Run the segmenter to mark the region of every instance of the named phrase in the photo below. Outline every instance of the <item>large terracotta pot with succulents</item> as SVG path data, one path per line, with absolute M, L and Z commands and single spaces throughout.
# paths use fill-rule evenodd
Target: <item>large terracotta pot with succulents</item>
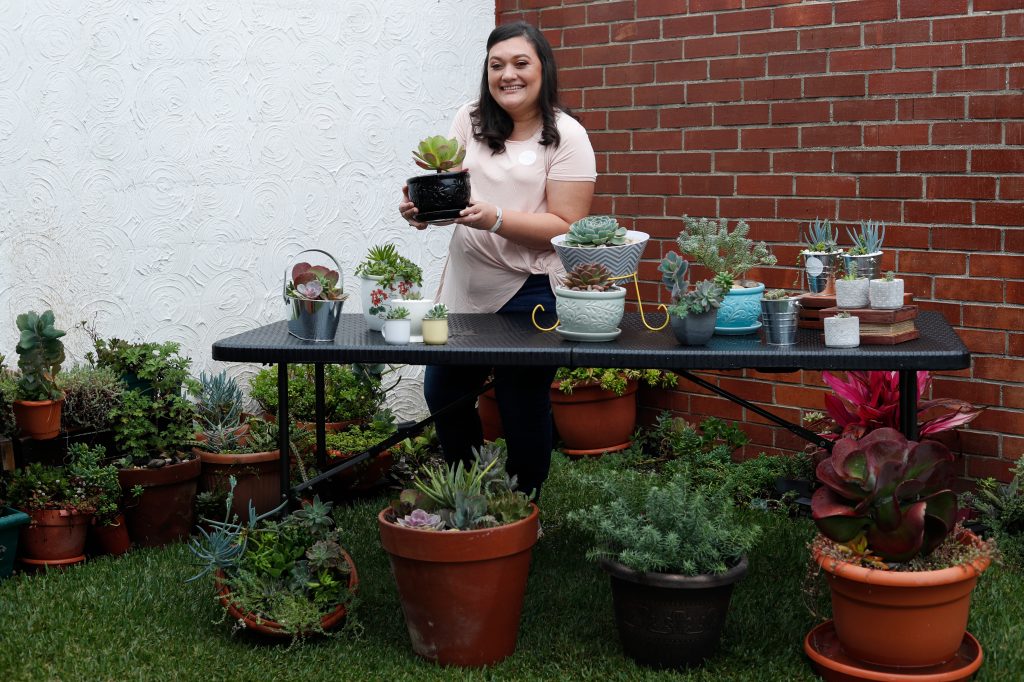
M 533 544 L 537 542 L 539 524 L 537 508 L 521 493 L 512 491 L 508 477 L 498 463 L 499 448 L 489 445 L 468 470 L 461 463 L 454 468 L 432 470 L 416 482 L 417 490 L 408 490 L 378 514 L 378 528 L 398 589 L 409 635 L 415 654 L 439 664 L 474 667 L 491 665 L 514 653 Z
M 19 332 L 19 341 L 15 349 L 19 356 L 18 365 L 21 372 L 16 391 L 17 398 L 12 405 L 16 423 L 25 435 L 38 440 L 52 439 L 59 435 L 64 395 L 57 387 L 54 379 L 65 357 L 64 347 L 60 339 L 66 332 L 55 327 L 55 316 L 50 309 L 40 315 L 33 311 L 17 315 L 16 322 Z
M 471 193 L 469 171 L 451 171 L 463 162 L 466 152 L 455 138 L 449 139 L 439 135 L 426 138 L 419 143 L 418 149 L 413 152 L 414 162 L 421 168 L 434 171 L 434 174 L 411 177 L 407 180 L 409 200 L 417 207 L 416 220 L 424 222 L 441 222 L 453 220 L 469 204 Z
M 831 456 L 820 463 L 816 474 L 822 485 L 812 497 L 812 516 L 821 534 L 814 546 L 814 558 L 824 571 L 831 590 L 834 634 L 845 653 L 866 667 L 924 668 L 952 661 L 970 637 L 966 632 L 971 594 L 977 579 L 991 562 L 988 547 L 967 531 L 956 531 L 957 497 L 950 488 L 953 454 L 938 441 L 910 441 L 894 428 L 879 428 L 858 439 L 844 437 L 835 444 Z M 821 631 L 815 630 L 804 644 L 809 654 L 820 654 Z M 830 661 L 815 661 L 829 670 Z M 921 563 L 934 569 L 919 569 Z

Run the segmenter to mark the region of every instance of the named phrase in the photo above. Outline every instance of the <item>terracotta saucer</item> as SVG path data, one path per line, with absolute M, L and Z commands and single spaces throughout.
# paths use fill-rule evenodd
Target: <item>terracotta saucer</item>
M 940 665 L 912 669 L 877 666 L 860 661 L 849 656 L 842 650 L 835 632 L 833 621 L 829 620 L 811 630 L 804 639 L 804 651 L 811 659 L 813 668 L 824 679 L 830 682 L 849 682 L 872 681 L 895 682 L 956 682 L 969 680 L 980 667 L 983 660 L 983 652 L 979 643 L 970 633 L 966 633 L 959 649 L 953 659 Z
M 78 556 L 65 559 L 55 560 L 47 560 L 33 559 L 25 557 L 20 557 L 19 560 L 25 567 L 35 570 L 46 568 L 62 568 L 83 562 L 87 557 L 83 554 Z

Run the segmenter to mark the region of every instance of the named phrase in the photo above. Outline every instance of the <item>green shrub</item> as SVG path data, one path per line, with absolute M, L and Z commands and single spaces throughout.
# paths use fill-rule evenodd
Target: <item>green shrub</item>
M 388 388 L 383 386 L 383 377 L 391 370 L 383 365 L 325 365 L 325 419 L 331 422 L 365 419 L 372 417 L 384 402 Z M 289 410 L 293 419 L 312 422 L 315 418 L 315 370 L 313 365 L 289 365 L 288 392 Z M 278 408 L 277 366 L 272 366 L 259 371 L 250 381 L 250 395 L 266 411 L 276 415 Z

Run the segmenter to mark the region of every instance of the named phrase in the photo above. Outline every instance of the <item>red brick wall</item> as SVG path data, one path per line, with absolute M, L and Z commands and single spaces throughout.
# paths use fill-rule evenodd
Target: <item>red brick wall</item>
M 599 175 L 593 213 L 610 213 L 653 235 L 641 273 L 644 301 L 663 300 L 665 293 L 656 282 L 656 258 L 675 245 L 683 214 L 748 219 L 755 237 L 771 242 L 781 265 L 750 273 L 771 287 L 787 287 L 794 281 L 798 234 L 808 219 L 827 217 L 844 225 L 869 217 L 887 222 L 885 269 L 897 269 L 924 309 L 941 311 L 974 353 L 973 368 L 936 377 L 934 395 L 957 396 L 989 407 L 960 439 L 966 476 L 1000 475 L 1024 452 L 1024 145 L 1024 0 L 864 0 L 813 3 L 782 0 L 496 0 L 498 22 L 522 18 L 542 28 L 556 49 L 565 98 L 582 116 L 597 152 Z M 822 405 L 823 386 L 816 372 L 766 376 L 750 371 L 708 374 L 725 387 L 793 419 Z M 802 447 L 800 441 L 730 403 L 698 390 L 646 396 L 648 411 L 668 407 L 685 416 L 715 415 L 744 421 L 757 450 L 776 451 Z

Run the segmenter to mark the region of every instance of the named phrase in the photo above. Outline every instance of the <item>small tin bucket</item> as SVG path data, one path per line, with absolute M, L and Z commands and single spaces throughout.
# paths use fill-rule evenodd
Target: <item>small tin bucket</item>
M 345 298 L 337 300 L 307 300 L 288 295 L 287 291 L 291 268 L 286 268 L 284 276 L 284 299 L 286 304 L 290 305 L 290 318 L 287 325 L 289 334 L 305 341 L 326 342 L 333 341 L 338 327 Z M 328 257 L 334 264 L 340 275 L 341 267 L 337 260 L 328 252 L 317 249 L 308 249 L 297 254 L 296 259 L 304 253 L 319 253 Z

